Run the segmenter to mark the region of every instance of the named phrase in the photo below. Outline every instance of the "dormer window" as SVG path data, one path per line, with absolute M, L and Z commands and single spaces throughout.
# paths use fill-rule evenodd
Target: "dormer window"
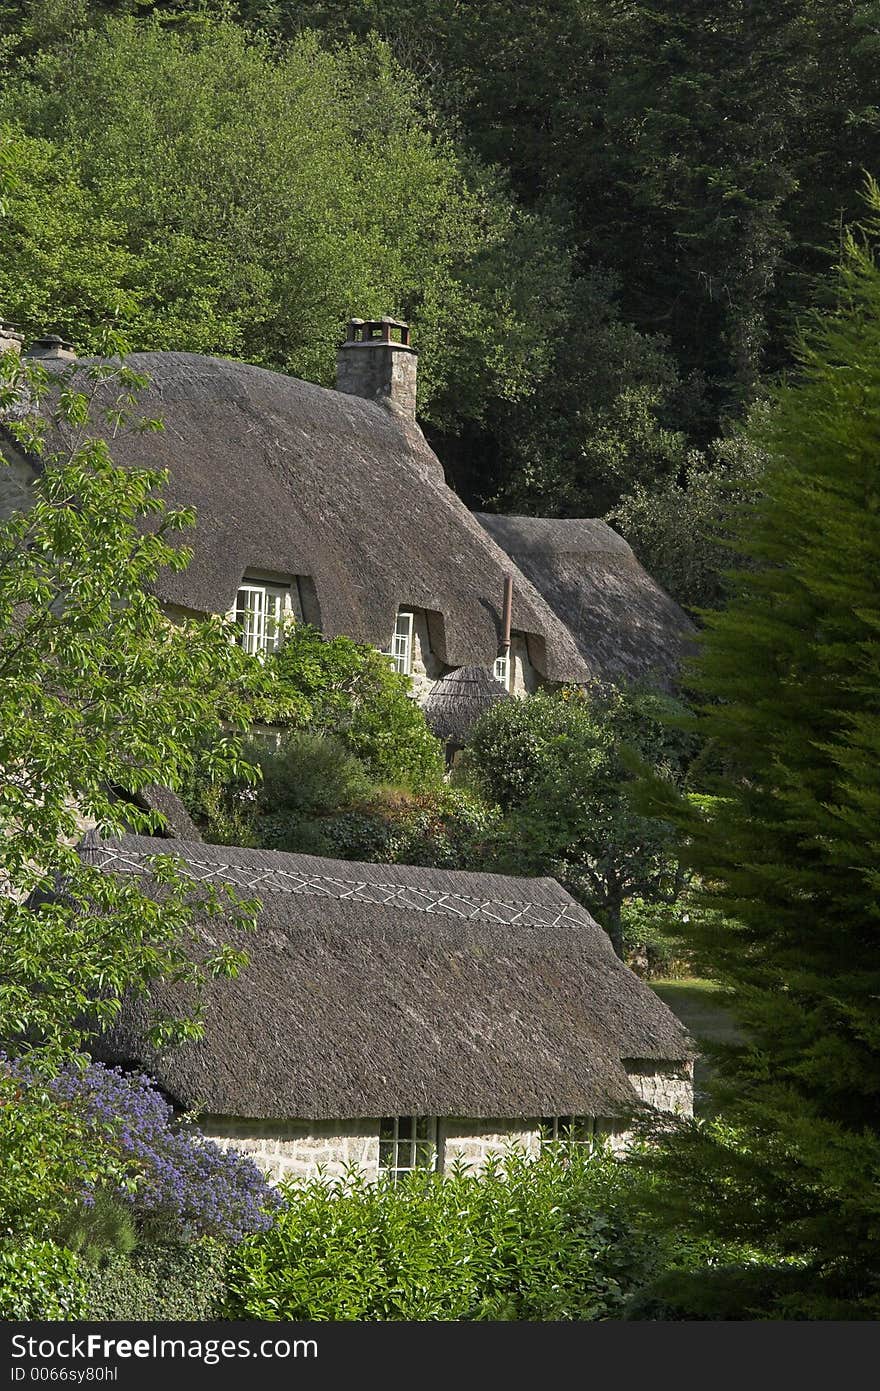
M 282 636 L 284 615 L 290 608 L 290 587 L 246 578 L 237 592 L 235 608 L 235 620 L 240 629 L 240 642 L 245 651 L 253 655 L 273 651 L 278 648 Z
M 414 615 L 412 611 L 400 610 L 398 613 L 393 637 L 389 646 L 383 650 L 383 654 L 390 658 L 396 671 L 404 675 L 410 675 L 412 670 Z

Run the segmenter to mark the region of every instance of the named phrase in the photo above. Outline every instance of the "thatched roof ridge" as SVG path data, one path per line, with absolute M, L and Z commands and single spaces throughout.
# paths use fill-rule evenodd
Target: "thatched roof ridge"
M 164 420 L 163 432 L 123 432 L 112 442 L 115 461 L 170 470 L 166 496 L 175 506 L 195 506 L 199 522 L 182 540 L 194 553 L 185 572 L 163 572 L 156 589 L 163 601 L 197 612 L 227 612 L 246 570 L 311 577 L 305 616 L 329 636 L 341 634 L 382 647 L 390 639 L 398 607 L 410 606 L 428 611 L 432 648 L 446 666 L 492 665 L 498 652 L 505 576 L 511 563 L 445 482 L 442 467 L 417 424 L 380 404 L 240 362 L 181 352 L 131 353 L 126 365 L 148 377 L 151 385 L 137 396 L 140 412 Z M 571 635 L 527 579 L 516 578 L 513 627 L 529 635 L 534 664 L 552 681 L 578 680 L 585 668 Z
M 512 699 L 511 695 L 488 669 L 481 667 L 463 667 L 446 674 L 434 685 L 423 706 L 426 720 L 434 735 L 443 741 L 464 745 L 477 719 L 495 703 Z
M 264 1119 L 362 1119 L 390 1114 L 442 1114 L 479 1118 L 561 1114 L 621 1115 L 638 1107 L 623 1059 L 680 1062 L 693 1056 L 693 1047 L 673 1014 L 615 956 L 605 933 L 554 881 L 350 862 L 183 842 L 173 847 L 198 879 L 233 880 L 264 902 L 256 933 L 238 933 L 209 918 L 200 926 L 206 952 L 227 939 L 247 950 L 251 963 L 235 980 L 207 984 L 205 1038 L 159 1056 L 146 1040 L 151 1005 L 141 1000 L 126 1001 L 119 1021 L 97 1052 L 106 1061 L 145 1067 L 178 1103 L 210 1113 Z M 148 873 L 148 855 L 170 852 L 169 842 L 134 836 L 90 844 L 83 852 L 108 872 Z M 181 986 L 155 992 L 154 1004 L 179 1008 L 187 1003 Z
M 598 518 L 559 519 L 481 514 L 475 514 L 491 536 L 535 586 L 574 637 L 591 679 L 600 682 L 638 681 L 651 683 L 668 690 L 674 688 L 683 658 L 691 653 L 696 629 L 684 611 L 648 574 L 626 541 Z

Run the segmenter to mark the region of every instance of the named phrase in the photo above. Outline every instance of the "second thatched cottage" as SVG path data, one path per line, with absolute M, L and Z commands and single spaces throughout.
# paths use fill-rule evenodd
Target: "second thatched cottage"
M 158 987 L 151 998 L 126 1000 L 119 1020 L 98 1051 L 105 1062 L 147 1070 L 178 1108 L 199 1111 L 201 1128 L 212 1140 L 247 1152 L 275 1177 L 338 1176 L 351 1164 L 370 1176 L 458 1164 L 475 1169 L 511 1144 L 535 1155 L 543 1144 L 563 1139 L 592 1146 L 601 1135 L 622 1144 L 641 1110 L 691 1114 L 693 1044 L 670 1011 L 615 955 L 605 932 L 555 881 L 321 859 L 310 856 L 127 836 L 106 842 L 89 836 L 80 852 L 105 873 L 142 875 L 150 888 L 150 856 L 173 849 L 193 882 L 225 883 L 263 903 L 255 932 L 229 930 L 207 913 L 197 927 L 203 953 L 215 953 L 219 937 L 247 951 L 251 964 L 234 980 L 211 981 L 204 989 L 204 1038 L 162 1054 L 147 1037 L 153 1011 L 176 1012 L 193 1005 L 182 986 Z

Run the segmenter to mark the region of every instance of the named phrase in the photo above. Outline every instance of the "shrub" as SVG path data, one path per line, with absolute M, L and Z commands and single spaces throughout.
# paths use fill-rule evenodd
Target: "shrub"
M 80 1319 L 88 1316 L 86 1280 L 76 1254 L 50 1241 L 23 1236 L 0 1242 L 0 1320 L 45 1320 Z
M 650 691 L 565 689 L 555 693 L 540 692 L 523 700 L 496 704 L 476 722 L 456 777 L 502 808 L 506 819 L 496 839 L 494 862 L 485 867 L 528 876 L 553 875 L 597 916 L 621 954 L 623 902 L 634 895 L 656 902 L 673 902 L 685 882 L 672 827 L 660 819 L 642 816 L 631 800 L 633 753 L 665 784 L 682 785 L 697 747 L 694 738 L 677 731 L 673 723 L 685 710 L 674 700 Z
M 369 790 L 370 785 L 362 764 L 346 748 L 342 741 L 330 735 L 296 732 L 285 735 L 278 750 L 268 749 L 255 755 L 263 773 L 257 796 L 258 814 L 284 814 L 307 817 L 349 806 L 362 799 Z
M 81 1182 L 67 1192 L 68 1213 L 58 1230 L 85 1229 L 82 1245 L 91 1245 L 86 1218 L 90 1208 L 104 1205 L 108 1194 L 132 1212 L 139 1233 L 194 1239 L 207 1235 L 233 1242 L 271 1225 L 271 1210 L 280 1201 L 255 1164 L 232 1151 L 225 1153 L 201 1136 L 193 1126 L 177 1118 L 149 1078 L 94 1064 L 83 1070 L 71 1065 L 49 1082 L 38 1084 L 51 1094 L 60 1118 L 72 1120 L 75 1135 L 80 1129 L 105 1155 L 103 1170 L 83 1170 Z M 24 1092 L 37 1085 L 22 1068 L 20 1086 Z
M 653 1271 L 651 1251 L 628 1217 L 627 1176 L 623 1166 L 609 1156 L 544 1154 L 537 1162 L 513 1152 L 478 1176 L 453 1171 L 441 1176 L 417 1171 L 396 1185 L 384 1180 L 372 1185 L 357 1173 L 331 1184 L 318 1179 L 286 1192 L 286 1204 L 273 1230 L 242 1243 L 230 1257 L 225 1317 L 236 1319 L 311 1320 L 590 1320 L 617 1317 L 626 1297 Z
M 213 1319 L 222 1303 L 226 1249 L 221 1243 L 206 1238 L 194 1243 L 159 1243 L 140 1246 L 130 1255 L 114 1254 L 94 1264 L 84 1266 L 85 1294 L 89 1319 L 124 1321 L 196 1321 Z
M 636 972 L 649 978 L 667 976 L 686 975 L 689 970 L 686 948 L 680 932 L 687 926 L 688 916 L 680 901 L 674 904 L 653 903 L 637 895 L 625 902 L 622 909 L 623 947 L 625 960 Z
M 360 763 L 372 784 L 390 783 L 416 790 L 439 785 L 442 779 L 444 763 L 441 745 L 427 727 L 422 710 L 411 697 L 411 681 L 394 670 L 388 658 L 367 644 L 360 644 L 342 636 L 327 638 L 307 624 L 298 624 L 291 628 L 272 662 L 279 679 L 281 708 L 293 703 L 298 712 L 294 727 L 335 737 Z M 271 720 L 274 712 L 267 710 L 262 714 Z

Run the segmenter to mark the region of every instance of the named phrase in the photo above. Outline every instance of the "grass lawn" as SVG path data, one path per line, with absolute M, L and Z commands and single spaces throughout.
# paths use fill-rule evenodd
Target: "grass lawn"
M 658 979 L 648 983 L 685 1026 L 698 1044 L 703 1040 L 726 1042 L 737 1042 L 741 1037 L 741 1032 L 722 1002 L 720 988 L 715 982 L 694 977 L 677 979 Z M 695 1067 L 695 1108 L 698 1114 L 705 1113 L 705 1084 L 710 1071 L 709 1063 L 698 1058 Z

